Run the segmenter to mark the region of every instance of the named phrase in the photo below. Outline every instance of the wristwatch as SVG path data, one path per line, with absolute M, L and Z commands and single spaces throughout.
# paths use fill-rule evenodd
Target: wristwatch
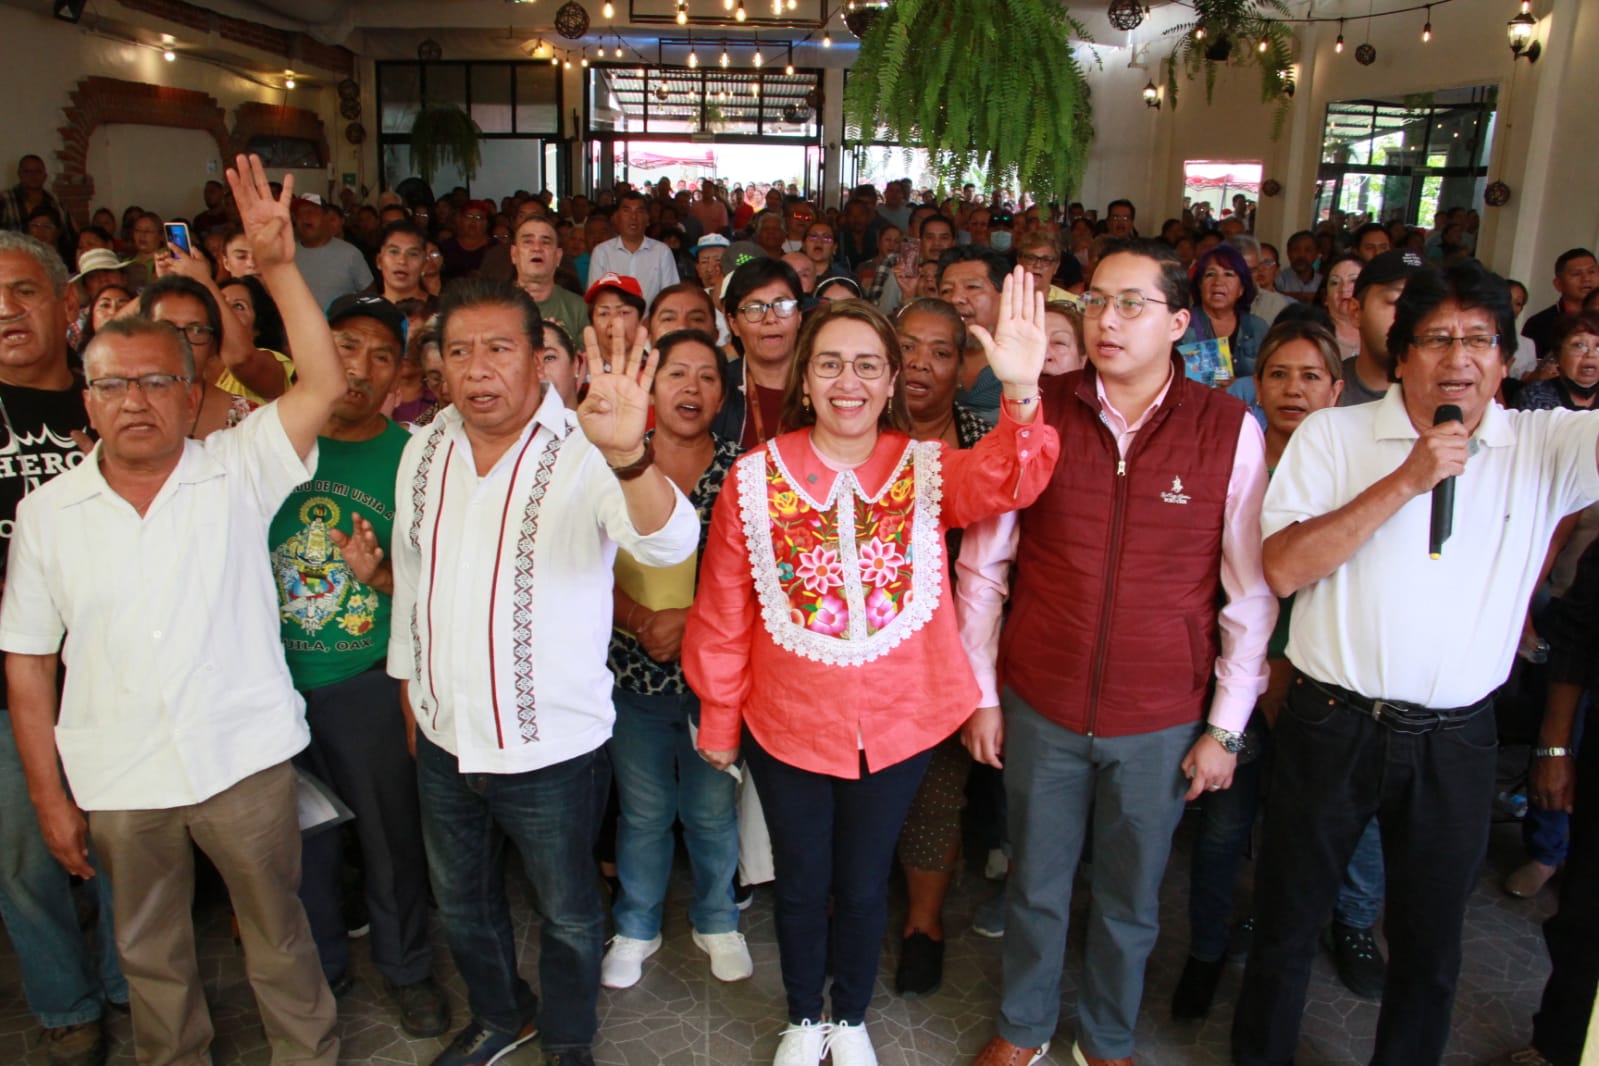
M 1538 747 L 1533 749 L 1533 755 L 1538 758 L 1555 758 L 1570 757 L 1574 755 L 1574 751 L 1570 747 L 1558 746 L 1554 747 Z
M 1227 753 L 1237 755 L 1245 749 L 1245 734 L 1241 732 L 1230 732 L 1212 724 L 1206 724 L 1205 733 L 1220 744 Z

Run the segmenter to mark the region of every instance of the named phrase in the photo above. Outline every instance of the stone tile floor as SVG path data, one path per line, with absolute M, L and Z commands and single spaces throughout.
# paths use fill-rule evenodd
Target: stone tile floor
M 705 958 L 691 944 L 685 915 L 686 875 L 680 870 L 668 906 L 665 947 L 646 967 L 644 980 L 632 990 L 602 992 L 596 1061 L 607 1066 L 696 1066 L 770 1062 L 784 1013 L 769 889 L 759 890 L 743 924 L 756 965 L 754 978 L 733 986 L 713 981 Z M 1447 1066 L 1476 1066 L 1524 1043 L 1548 969 L 1538 924 L 1555 906 L 1552 888 L 1535 901 L 1515 901 L 1501 892 L 1497 883 L 1521 858 L 1519 827 L 1503 823 L 1494 827 L 1488 863 L 1466 921 L 1466 951 Z M 889 992 L 898 947 L 887 945 L 869 1024 L 883 1066 L 965 1066 L 990 1036 L 999 993 L 999 945 L 969 932 L 971 909 L 995 889 L 977 873 L 966 872 L 956 886 L 947 911 L 948 942 L 944 988 L 931 998 L 904 1002 Z M 1241 970 L 1228 968 L 1211 1018 L 1201 1024 L 1175 1024 L 1166 1007 L 1186 953 L 1186 848 L 1192 827 L 1183 827 L 1163 890 L 1163 933 L 1150 963 L 1137 1052 L 1140 1066 L 1218 1066 L 1227 1062 L 1227 1033 Z M 269 1055 L 223 904 L 213 902 L 199 909 L 199 956 L 215 1028 L 214 1060 L 220 1066 L 266 1066 Z M 356 988 L 340 1002 L 343 1062 L 427 1065 L 445 1041 L 411 1041 L 401 1033 L 364 946 L 355 948 Z M 1307 1066 L 1365 1062 L 1369 1054 L 1377 1006 L 1346 995 L 1324 957 L 1316 965 L 1297 1063 Z M 45 1064 L 38 1030 L 23 1002 L 15 957 L 7 941 L 0 940 L 0 1064 Z M 1060 1030 L 1047 1063 L 1070 1064 L 1073 999 L 1082 968 L 1075 929 L 1066 964 Z M 511 875 L 524 973 L 535 974 L 536 931 L 518 873 Z M 457 1026 L 466 1020 L 463 989 L 436 929 L 441 976 L 453 1000 Z M 134 1062 L 128 1019 L 112 1015 L 113 1064 Z M 541 1061 L 535 1044 L 502 1061 L 507 1066 L 527 1066 Z

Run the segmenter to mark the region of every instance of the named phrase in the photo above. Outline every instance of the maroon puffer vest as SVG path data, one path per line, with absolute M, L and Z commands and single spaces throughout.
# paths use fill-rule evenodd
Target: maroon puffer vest
M 1180 359 L 1174 361 L 1174 381 L 1162 403 L 1135 437 L 1122 465 L 1111 430 L 1102 423 L 1092 367 L 1046 382 L 1044 414 L 1061 434 L 1061 459 L 1044 494 L 1020 515 L 1020 539 L 1008 620 L 1004 627 L 999 664 L 1000 679 L 1042 715 L 1076 732 L 1110 737 L 1151 732 L 1201 720 L 1218 650 L 1221 542 L 1225 506 L 1238 437 L 1247 410 L 1240 401 L 1186 379 Z

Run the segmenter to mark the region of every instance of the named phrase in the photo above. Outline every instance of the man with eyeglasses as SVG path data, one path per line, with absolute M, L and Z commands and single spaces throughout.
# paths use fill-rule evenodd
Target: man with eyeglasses
M 1386 925 L 1391 953 L 1372 1062 L 1428 1065 L 1440 1062 L 1448 1040 L 1466 907 L 1485 857 L 1495 785 L 1497 737 L 1492 695 L 1512 666 L 1529 598 L 1558 519 L 1599 499 L 1599 420 L 1575 412 L 1508 412 L 1494 401 L 1517 345 L 1507 285 L 1478 263 L 1416 271 L 1398 299 L 1388 339 L 1397 384 L 1379 402 L 1315 412 L 1297 429 L 1272 478 L 1262 520 L 1265 570 L 1275 593 L 1296 595 L 1286 652 L 1296 671 L 1273 735 L 1275 765 L 1255 893 L 1256 928 L 1233 1030 L 1234 1061 L 1245 1066 L 1289 1063 L 1295 1053 L 1315 944 L 1357 840 L 1373 814 L 1380 821 L 1388 864 Z M 1430 559 L 1431 492 L 1445 477 L 1454 479 L 1453 532 Z
M 672 248 L 644 235 L 648 220 L 648 203 L 642 194 L 631 190 L 622 194 L 612 219 L 618 235 L 592 248 L 587 277 L 596 279 L 610 273 L 637 279 L 646 304 L 652 303 L 661 290 L 682 280 Z
M 1075 1046 L 1066 1060 L 1091 1066 L 1130 1066 L 1147 959 L 1159 930 L 1159 888 L 1185 802 L 1230 786 L 1246 723 L 1266 682 L 1265 655 L 1277 608 L 1261 570 L 1259 510 L 1267 482 L 1263 433 L 1243 403 L 1187 378 L 1175 347 L 1190 321 L 1189 278 L 1173 250 L 1161 240 L 1111 242 L 1083 298 L 1087 368 L 1041 381 L 1045 416 L 1060 432 L 1064 456 L 1044 494 L 1030 507 L 968 529 L 960 554 L 957 591 L 964 645 L 981 688 L 980 707 L 963 729 L 963 741 L 977 761 L 1004 768 L 1013 859 L 1007 888 L 1002 1000 L 997 1034 L 978 1056 L 975 1066 L 1029 1066 L 1044 1057 L 1056 1028 L 1073 881 L 1093 817 L 1094 864 Z M 1001 634 L 1001 616 L 1012 559 L 1010 622 Z
M 135 1049 L 140 1062 L 209 1062 L 213 1035 L 196 961 L 191 905 L 194 844 L 205 850 L 229 886 L 267 1039 L 283 1060 L 334 1066 L 338 1050 L 334 1005 L 297 892 L 301 848 L 292 757 L 308 743 L 303 704 L 285 664 L 266 542 L 268 525 L 287 494 L 317 471 L 317 433 L 348 386 L 330 335 L 295 264 L 290 178 L 274 200 L 259 159 L 240 157 L 228 176 L 266 286 L 281 308 L 298 361 L 298 383 L 236 429 L 213 434 L 204 444 L 187 439 L 202 392 L 190 346 L 172 326 L 135 317 L 113 320 L 85 350 L 88 413 L 100 442 L 84 462 L 31 495 L 19 507 L 0 628 L 13 722 L 35 809 L 49 850 L 69 872 L 91 878 L 90 839 L 113 883 L 117 941 L 130 986 Z M 67 677 L 58 700 L 57 659 L 64 636 Z
M 98 960 L 82 934 L 67 870 L 52 855 L 33 810 L 9 710 L 0 708 L 0 855 L 0 912 L 17 955 L 22 989 L 29 1009 L 43 1029 L 48 1059 L 52 1066 L 100 1066 L 108 1051 L 101 1023 L 106 1003 L 126 1004 L 128 994 L 113 940 L 111 885 L 93 852 L 84 862 L 96 874 L 88 885 L 98 902 L 100 918 L 95 932 Z M 90 429 L 83 394 L 68 364 L 67 325 L 76 315 L 76 294 L 56 250 L 25 234 L 0 231 L 0 470 L 0 543 L 8 547 L 15 530 L 14 515 L 23 498 L 85 459 L 73 437 Z M 0 557 L 0 588 L 4 587 L 6 559 Z
M 296 258 L 300 271 L 316 300 L 319 310 L 326 308 L 341 295 L 366 290 L 374 281 L 370 266 L 357 248 L 336 236 L 337 218 L 318 195 L 313 193 L 298 197 L 294 204 L 294 228 L 300 247 Z
M 1119 199 L 1111 202 L 1107 208 L 1106 232 L 1112 239 L 1123 240 L 1137 236 L 1135 227 L 1136 209 L 1131 200 Z
M 469 200 L 457 215 L 454 236 L 440 243 L 443 260 L 442 278 L 446 284 L 458 278 L 476 276 L 483 266 L 485 257 L 494 243 L 491 239 L 491 228 L 496 212 L 494 204 L 487 200 Z
M 1246 234 L 1241 234 L 1228 239 L 1228 243 L 1239 251 L 1250 271 L 1256 287 L 1256 293 L 1250 311 L 1271 326 L 1280 314 L 1293 301 L 1277 292 L 1278 255 L 1274 247 Z

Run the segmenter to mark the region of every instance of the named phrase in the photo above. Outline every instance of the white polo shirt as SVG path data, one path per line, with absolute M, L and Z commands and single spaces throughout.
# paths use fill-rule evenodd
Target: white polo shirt
M 86 461 L 27 496 L 18 508 L 0 624 L 0 650 L 38 656 L 63 651 L 67 677 L 54 736 L 76 803 L 85 810 L 163 809 L 197 803 L 295 755 L 309 743 L 303 705 L 284 660 L 268 545 L 268 525 L 293 488 L 316 473 L 316 451 L 300 460 L 271 403 L 236 427 L 187 444 L 178 464 L 143 517 L 108 485 L 100 470 L 98 446 Z
M 1557 521 L 1599 498 L 1599 415 L 1566 411 L 1510 412 L 1492 403 L 1472 439 L 1473 453 L 1456 485 L 1453 531 L 1438 561 L 1428 558 L 1431 494 L 1412 498 L 1333 574 L 1300 590 L 1295 596 L 1287 654 L 1294 665 L 1312 677 L 1364 695 L 1442 709 L 1471 705 L 1485 697 L 1508 676 L 1529 599 Z M 1266 538 L 1293 523 L 1336 511 L 1403 463 L 1419 436 L 1404 407 L 1402 387 L 1394 387 L 1379 402 L 1314 412 L 1292 436 L 1268 488 L 1261 525 Z

